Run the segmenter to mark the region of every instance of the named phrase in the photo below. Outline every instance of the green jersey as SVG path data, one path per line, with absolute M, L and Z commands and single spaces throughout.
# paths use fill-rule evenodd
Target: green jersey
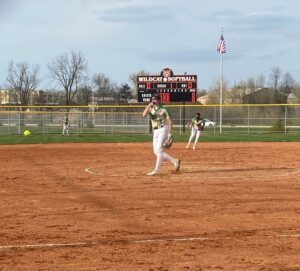
M 166 123 L 166 119 L 170 117 L 168 111 L 162 106 L 157 107 L 159 106 L 154 105 L 154 106 L 150 108 L 149 113 L 152 124 L 153 129 L 155 129 L 163 127 Z
M 192 127 L 194 127 L 194 128 L 199 130 L 200 129 L 202 128 L 200 127 L 204 127 L 205 123 L 205 121 L 204 120 L 200 118 L 201 119 L 193 118 L 191 122 Z

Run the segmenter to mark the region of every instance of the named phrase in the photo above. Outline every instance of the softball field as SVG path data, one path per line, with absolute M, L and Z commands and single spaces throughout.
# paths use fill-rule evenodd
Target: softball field
M 155 157 L 152 152 L 152 143 L 142 143 L 91 144 L 0 145 L 1 178 L 0 187 L 0 270 L 73 270 L 162 270 L 205 270 L 292 271 L 300 270 L 300 143 L 199 143 L 197 150 L 185 150 L 185 143 L 176 143 L 166 152 L 181 159 L 181 172 L 172 173 L 172 165 L 164 162 L 161 176 L 150 177 L 145 175 L 154 168 Z

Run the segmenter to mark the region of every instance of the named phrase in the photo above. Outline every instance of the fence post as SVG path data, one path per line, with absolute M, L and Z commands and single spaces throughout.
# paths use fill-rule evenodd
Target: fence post
M 125 116 L 125 112 L 123 112 L 123 128 L 125 125 L 125 131 L 128 132 L 127 125 L 127 121 L 126 120 L 127 118 Z M 127 113 L 128 113 L 128 112 L 127 111 Z
M 82 126 L 81 121 L 81 116 L 79 111 L 77 111 L 78 125 L 78 134 L 80 134 L 81 128 L 81 124 Z
M 85 122 L 84 115 L 84 111 L 80 111 L 81 121 L 81 126 L 80 133 L 82 134 L 84 130 L 84 120 Z
M 45 133 L 48 134 L 49 130 L 48 132 L 49 122 L 50 118 L 49 117 L 48 111 L 46 111 L 45 116 L 46 123 L 45 128 Z
M 285 135 L 287 132 L 287 107 L 285 104 Z
M 104 112 L 103 119 L 104 134 L 105 132 L 106 134 L 106 112 Z
M 46 112 L 46 127 L 45 128 L 46 134 L 49 134 L 49 127 L 51 118 L 49 113 L 47 109 Z
M 248 136 L 250 133 L 250 107 L 248 104 Z
M 214 120 L 217 125 L 216 113 L 217 115 L 217 106 L 213 107 L 215 108 L 214 113 Z M 216 124 L 214 127 L 214 135 L 216 132 Z
M 22 111 L 19 111 L 19 123 L 18 127 L 19 125 L 18 129 L 18 133 L 20 136 L 21 132 L 21 116 L 20 112 Z
M 42 113 L 42 126 L 43 136 L 45 133 L 45 108 L 43 108 Z
M 10 109 L 9 107 L 8 114 L 8 134 L 10 134 Z
M 114 108 L 113 107 L 111 108 L 112 114 L 112 128 L 111 133 L 114 134 L 114 129 L 115 121 Z

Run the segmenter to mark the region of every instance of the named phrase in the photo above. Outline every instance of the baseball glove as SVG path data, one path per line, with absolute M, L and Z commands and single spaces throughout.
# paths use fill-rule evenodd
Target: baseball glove
M 164 142 L 163 145 L 164 148 L 170 148 L 172 146 L 173 142 L 173 137 L 171 133 L 169 136 L 168 134 L 168 136 Z

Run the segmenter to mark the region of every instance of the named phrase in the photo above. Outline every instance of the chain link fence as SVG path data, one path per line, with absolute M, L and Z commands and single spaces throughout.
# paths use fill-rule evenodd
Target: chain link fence
M 24 130 L 29 129 L 32 133 L 47 134 L 57 134 L 62 133 L 62 126 L 66 116 L 70 122 L 70 134 L 77 134 L 106 133 L 147 133 L 151 132 L 148 118 L 143 118 L 142 113 L 145 107 L 140 105 L 134 106 L 108 106 L 86 107 L 33 107 L 22 108 L 14 106 L 0 106 L 0 134 L 4 135 L 15 134 L 22 134 Z M 184 133 L 189 131 L 188 124 L 198 111 L 201 113 L 201 117 L 216 122 L 216 126 L 206 127 L 205 132 L 219 133 L 220 111 L 222 109 L 222 132 L 227 133 L 256 133 L 269 132 L 300 133 L 300 104 L 292 105 L 254 105 L 224 105 L 221 107 L 217 105 L 166 105 L 173 119 L 174 129 L 174 133 Z

